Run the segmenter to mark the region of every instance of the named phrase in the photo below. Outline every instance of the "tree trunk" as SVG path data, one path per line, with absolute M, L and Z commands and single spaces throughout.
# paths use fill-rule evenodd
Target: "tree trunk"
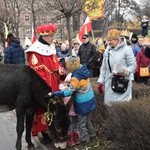
M 72 46 L 72 42 L 71 29 L 71 23 L 70 25 L 71 20 L 71 16 L 69 15 L 67 16 L 66 17 L 66 26 L 68 34 L 69 46 L 69 54 L 71 55 Z

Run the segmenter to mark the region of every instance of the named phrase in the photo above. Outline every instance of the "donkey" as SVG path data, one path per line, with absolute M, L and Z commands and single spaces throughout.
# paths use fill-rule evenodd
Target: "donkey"
M 35 110 L 39 107 L 43 107 L 46 112 L 47 108 L 51 111 L 51 114 L 54 116 L 51 124 L 52 128 L 50 126 L 51 135 L 53 131 L 55 135 L 55 138 L 57 138 L 57 144 L 59 142 L 66 142 L 68 138 L 66 138 L 70 122 L 68 114 L 68 110 L 67 106 L 65 106 L 61 100 L 56 103 L 57 104 L 58 105 L 54 105 L 55 103 L 51 103 L 49 102 L 49 98 L 45 96 L 49 91 L 50 93 L 50 88 L 43 79 L 42 79 L 38 76 L 34 70 L 27 66 L 23 65 L 22 65 L 0 64 L 0 112 L 5 111 L 1 109 L 5 106 L 5 109 L 7 106 L 7 111 L 10 110 L 15 109 L 16 111 L 17 123 L 16 129 L 17 133 L 16 150 L 21 150 L 22 144 L 21 139 L 22 141 L 22 136 L 24 129 L 24 121 L 26 125 L 26 133 L 25 138 L 28 145 L 28 149 L 31 150 L 35 150 L 34 144 L 32 143 L 31 138 L 31 131 L 33 119 L 34 113 L 35 115 Z M 56 140 L 54 139 L 54 143 Z

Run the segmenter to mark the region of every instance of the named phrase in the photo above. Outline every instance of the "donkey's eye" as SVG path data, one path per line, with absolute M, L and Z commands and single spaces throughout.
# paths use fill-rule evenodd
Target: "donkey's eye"
M 57 127 L 55 128 L 58 133 L 61 133 L 61 128 L 59 127 Z

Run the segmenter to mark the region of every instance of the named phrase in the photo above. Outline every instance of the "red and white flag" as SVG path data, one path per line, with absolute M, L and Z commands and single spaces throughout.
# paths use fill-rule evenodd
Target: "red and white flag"
M 32 45 L 36 40 L 36 34 L 34 30 L 33 25 L 32 24 L 32 32 L 31 39 Z
M 86 19 L 83 25 L 80 29 L 79 34 L 79 39 L 82 43 L 82 37 L 84 34 L 88 34 L 88 32 L 92 31 L 92 22 L 89 17 L 86 17 Z

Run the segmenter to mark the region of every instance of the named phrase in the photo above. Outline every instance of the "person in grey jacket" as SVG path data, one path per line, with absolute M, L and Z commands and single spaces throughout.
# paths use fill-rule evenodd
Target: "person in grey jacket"
M 115 102 L 117 102 L 130 101 L 132 98 L 132 86 L 133 74 L 136 67 L 136 63 L 135 58 L 133 52 L 131 48 L 125 44 L 125 42 L 120 39 L 120 32 L 116 29 L 112 29 L 108 32 L 107 39 L 108 45 L 103 56 L 103 60 L 99 77 L 98 81 L 98 89 L 100 93 L 104 92 L 104 101 L 106 105 L 110 105 Z M 122 93 L 118 93 L 113 91 L 111 85 L 112 77 L 115 75 L 124 76 L 124 77 L 129 79 L 128 87 L 127 88 L 126 92 Z M 116 68 L 116 66 L 122 66 L 122 70 L 118 75 L 115 70 Z M 113 71 L 111 73 L 110 71 L 108 63 L 108 59 L 109 57 L 110 66 Z M 117 68 L 119 71 L 119 67 Z
M 9 33 L 6 40 L 8 45 L 8 46 L 4 51 L 4 63 L 7 64 L 25 64 L 25 59 L 24 50 L 22 46 L 20 45 L 20 41 L 11 33 Z

